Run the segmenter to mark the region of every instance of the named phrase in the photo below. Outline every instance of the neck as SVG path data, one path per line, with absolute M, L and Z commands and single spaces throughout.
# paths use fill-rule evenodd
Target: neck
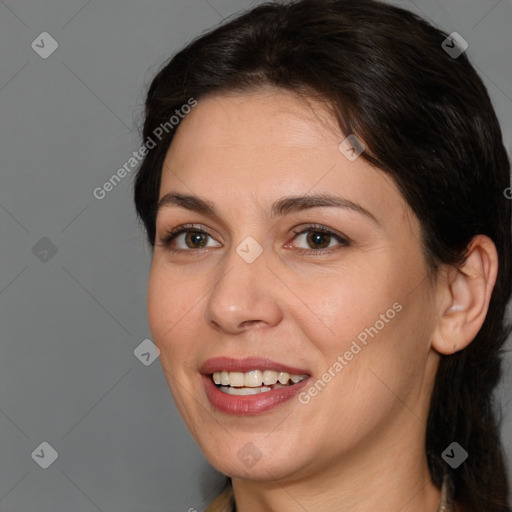
M 336 481 L 331 483 L 325 479 L 308 479 L 308 481 L 288 481 L 256 482 L 233 479 L 233 490 L 238 512 L 276 512 L 284 510 L 306 510 L 310 512 L 366 512 L 371 509 L 384 512 L 437 512 L 440 500 L 440 492 L 431 481 L 428 471 L 415 473 L 396 471 L 382 475 L 374 480 L 366 480 L 360 475 L 337 475 Z
M 432 483 L 424 450 L 424 437 L 413 439 L 410 435 L 398 436 L 392 428 L 387 434 L 376 435 L 373 445 L 366 440 L 365 445 L 349 454 L 334 455 L 330 461 L 323 458 L 319 466 L 277 479 L 270 478 L 264 481 L 245 480 L 233 477 L 233 490 L 238 512 L 276 512 L 284 510 L 306 510 L 310 512 L 361 512 L 371 510 L 387 512 L 437 512 L 440 501 L 440 490 Z

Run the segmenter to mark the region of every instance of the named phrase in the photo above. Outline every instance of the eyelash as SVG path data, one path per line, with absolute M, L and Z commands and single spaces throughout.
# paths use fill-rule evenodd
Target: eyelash
M 300 229 L 292 230 L 295 236 L 294 240 L 300 235 L 310 232 L 317 232 L 328 235 L 336 239 L 341 245 L 331 248 L 318 250 L 316 249 L 295 249 L 300 254 L 305 254 L 318 256 L 332 253 L 340 247 L 348 247 L 351 243 L 350 239 L 324 226 L 316 224 L 304 226 Z M 194 252 L 201 254 L 208 250 L 208 248 L 192 249 L 176 249 L 171 247 L 172 241 L 178 236 L 183 233 L 192 232 L 213 236 L 207 231 L 192 224 L 187 224 L 178 227 L 168 232 L 158 245 L 162 245 L 167 250 L 172 253 Z

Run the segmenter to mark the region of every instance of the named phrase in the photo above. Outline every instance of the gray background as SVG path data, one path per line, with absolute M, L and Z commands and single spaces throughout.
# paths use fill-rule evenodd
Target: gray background
M 4 512 L 175 511 L 202 510 L 218 491 L 222 478 L 211 469 L 188 433 L 174 406 L 158 359 L 146 366 L 133 352 L 150 335 L 147 323 L 145 297 L 150 255 L 132 205 L 132 172 L 100 201 L 93 196 L 93 189 L 102 186 L 141 144 L 138 133 L 145 90 L 158 66 L 183 44 L 232 13 L 256 3 L 245 0 L 152 0 L 148 1 L 50 0 L 7 0 L 0 4 L 0 106 L 1 152 L 0 223 L 0 510 Z M 511 0 L 446 0 L 406 0 L 396 3 L 421 14 L 450 32 L 457 31 L 470 43 L 467 52 L 486 83 L 501 120 L 507 147 L 512 148 L 512 41 L 509 32 L 512 21 Z M 508 354 L 499 398 L 504 408 L 503 439 L 512 462 L 512 357 Z M 45 30 L 59 43 L 56 51 L 44 60 L 30 45 Z M 59 456 L 46 470 L 39 466 L 51 455 L 41 442 L 48 442 Z

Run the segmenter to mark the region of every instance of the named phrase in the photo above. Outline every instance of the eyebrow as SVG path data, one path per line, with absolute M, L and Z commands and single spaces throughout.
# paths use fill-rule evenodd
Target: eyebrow
M 349 209 L 365 216 L 371 220 L 380 227 L 380 224 L 374 215 L 359 204 L 345 198 L 327 194 L 319 194 L 315 195 L 291 196 L 281 198 L 273 203 L 270 210 L 270 218 L 280 217 L 288 214 L 312 208 L 323 207 L 333 207 Z M 177 206 L 209 216 L 221 218 L 214 204 L 195 195 L 184 194 L 171 192 L 163 196 L 159 201 L 157 207 L 157 211 L 164 207 Z

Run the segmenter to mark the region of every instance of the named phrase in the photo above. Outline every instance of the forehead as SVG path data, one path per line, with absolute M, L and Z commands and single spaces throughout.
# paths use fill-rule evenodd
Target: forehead
M 345 137 L 325 107 L 312 100 L 307 102 L 290 92 L 270 87 L 241 94 L 212 95 L 198 101 L 198 105 L 182 121 L 174 137 L 163 166 L 160 198 L 171 190 L 210 198 L 227 208 L 250 203 L 262 206 L 286 195 L 303 195 L 309 193 L 337 193 L 352 200 L 360 202 L 377 216 L 389 216 L 392 211 L 401 216 L 408 209 L 393 180 L 381 170 L 375 168 L 362 158 L 351 161 L 338 149 Z
M 173 143 L 180 139 L 183 132 L 195 132 L 198 141 L 179 141 L 180 145 L 190 146 L 197 142 L 203 147 L 212 146 L 234 151 L 237 147 L 250 148 L 268 147 L 270 141 L 274 149 L 278 146 L 307 150 L 339 139 L 341 133 L 323 106 L 313 100 L 301 98 L 292 92 L 268 86 L 243 93 L 215 94 L 201 99 L 193 110 L 181 123 Z M 326 140 L 327 134 L 331 140 Z

